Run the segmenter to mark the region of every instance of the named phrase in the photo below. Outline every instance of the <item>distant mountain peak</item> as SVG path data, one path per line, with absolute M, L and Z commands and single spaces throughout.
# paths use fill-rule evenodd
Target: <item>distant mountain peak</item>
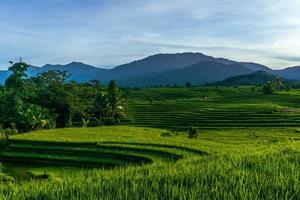
M 237 75 L 243 75 L 258 71 L 263 71 L 275 75 L 290 79 L 300 80 L 300 66 L 293 67 L 282 70 L 273 70 L 263 65 L 252 62 L 239 62 L 224 58 L 218 58 L 198 52 L 185 52 L 181 53 L 162 53 L 149 56 L 148 57 L 125 64 L 117 66 L 111 69 L 98 68 L 84 63 L 76 61 L 66 64 L 47 64 L 41 67 L 30 66 L 28 73 L 28 77 L 36 76 L 39 73 L 51 70 L 67 71 L 72 75 L 69 79 L 83 82 L 98 78 L 102 83 L 106 83 L 112 79 L 117 80 L 120 85 L 127 86 L 141 86 L 141 87 L 154 85 L 179 84 L 185 83 L 186 80 L 195 84 L 204 84 L 208 82 L 219 81 Z M 3 83 L 10 74 L 10 72 L 6 70 L 7 71 L 0 71 L 0 82 Z M 259 74 L 253 74 L 249 76 L 263 80 L 264 76 L 262 76 L 261 72 L 256 72 Z M 246 76 L 241 78 L 247 79 L 250 77 Z

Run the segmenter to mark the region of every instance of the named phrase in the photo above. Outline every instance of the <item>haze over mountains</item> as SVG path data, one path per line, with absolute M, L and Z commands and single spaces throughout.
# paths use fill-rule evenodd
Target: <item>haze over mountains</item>
M 73 75 L 69 79 L 81 82 L 86 82 L 95 79 L 99 80 L 104 84 L 113 79 L 117 80 L 120 85 L 125 86 L 135 86 L 142 87 L 162 85 L 182 85 L 187 82 L 191 82 L 193 84 L 205 84 L 223 80 L 233 76 L 249 74 L 258 71 L 263 71 L 270 74 L 283 77 L 287 79 L 300 80 L 300 67 L 293 67 L 280 70 L 273 70 L 264 65 L 248 62 L 238 62 L 222 58 L 216 58 L 199 53 L 180 53 L 176 54 L 158 54 L 126 64 L 120 65 L 110 69 L 97 68 L 93 66 L 78 62 L 73 62 L 66 65 L 54 65 L 48 64 L 41 67 L 31 66 L 28 71 L 28 77 L 35 76 L 39 73 L 51 70 L 67 71 Z M 2 85 L 10 74 L 10 72 L 6 70 L 4 71 L 0 71 L 0 81 Z

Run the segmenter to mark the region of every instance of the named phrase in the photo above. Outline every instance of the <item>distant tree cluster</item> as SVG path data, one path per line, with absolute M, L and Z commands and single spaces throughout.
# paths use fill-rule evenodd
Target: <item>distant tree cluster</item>
M 124 113 L 125 102 L 121 91 L 118 87 L 116 82 L 112 80 L 107 87 L 102 86 L 99 81 L 95 80 L 88 83 L 78 83 L 74 81 L 67 81 L 70 75 L 66 72 L 54 71 L 50 71 L 39 74 L 35 77 L 27 78 L 26 72 L 27 72 L 29 65 L 24 62 L 20 62 L 13 64 L 9 69 L 12 73 L 5 83 L 0 89 L 0 124 L 3 129 L 13 130 L 17 131 L 24 132 L 45 128 L 64 127 L 70 127 L 74 121 L 81 123 L 84 127 L 88 125 L 92 118 L 98 125 L 105 124 L 113 124 L 118 123 L 119 119 Z
M 264 84 L 262 89 L 264 94 L 270 94 L 268 95 L 275 94 L 279 91 L 279 90 L 283 88 L 283 84 L 281 79 L 282 78 L 278 77 L 276 78 L 272 81 L 268 81 L 265 85 Z

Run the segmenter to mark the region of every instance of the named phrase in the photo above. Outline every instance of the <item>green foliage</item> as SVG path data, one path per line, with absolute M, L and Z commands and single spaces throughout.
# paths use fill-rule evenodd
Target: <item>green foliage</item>
M 189 127 L 187 131 L 189 138 L 197 138 L 199 134 L 199 132 L 198 128 L 197 128 L 193 126 Z
M 40 128 L 51 127 L 51 117 L 49 114 L 48 110 L 43 108 L 38 105 L 32 104 L 29 101 L 33 93 L 25 79 L 28 66 L 25 62 L 19 62 L 21 63 L 16 63 L 9 69 L 12 71 L 12 75 L 8 78 L 5 84 L 5 87 L 1 89 L 0 94 L 0 102 L 1 100 L 0 108 L 1 112 L 0 121 L 2 123 L 4 128 L 17 129 L 23 132 L 40 129 Z
M 117 119 L 124 115 L 125 104 L 123 100 L 122 94 L 120 92 L 115 80 L 111 80 L 107 88 L 107 99 L 109 106 L 110 112 L 109 117 Z
M 10 89 L 14 90 L 15 92 L 24 90 L 25 82 L 24 78 L 25 79 L 27 75 L 26 74 L 27 68 L 28 70 L 29 65 L 23 62 L 19 62 L 14 64 L 8 69 L 12 72 L 12 75 L 8 77 L 8 78 L 5 83 L 5 86 Z
M 268 81 L 263 87 L 262 89 L 264 94 L 269 95 L 275 94 L 275 90 L 274 86 L 271 81 Z
M 31 79 L 32 87 L 36 88 L 35 93 L 31 99 L 29 100 L 38 105 L 49 110 L 52 114 L 53 118 L 55 118 L 56 127 L 67 127 L 70 121 L 72 116 L 71 105 L 71 90 L 68 90 L 66 83 L 67 79 L 70 76 L 65 72 L 53 71 L 49 71 L 38 75 L 38 76 Z
M 170 132 L 164 132 L 160 134 L 162 137 L 172 137 L 174 135 Z
M 280 77 L 276 77 L 273 81 L 268 81 L 263 87 L 263 93 L 269 95 L 276 94 L 279 90 L 283 88 L 283 84 L 281 79 Z
M 4 129 L 4 133 L 6 136 L 10 136 L 18 134 L 18 130 L 14 127 L 10 128 L 8 128 Z
M 26 73 L 28 66 L 25 62 L 14 63 L 10 69 L 12 74 L 7 80 L 4 87 L 0 88 L 0 124 L 5 128 L 10 128 L 14 127 L 21 132 L 25 132 L 45 128 L 62 127 L 60 128 L 69 127 L 77 123 L 81 123 L 82 119 L 88 121 L 92 118 L 97 118 L 97 125 L 104 124 L 104 118 L 113 118 L 108 124 L 112 123 L 117 124 L 124 113 L 125 106 L 122 94 L 115 81 L 111 81 L 108 87 L 104 88 L 99 81 L 94 80 L 89 83 L 79 83 L 72 81 L 68 81 L 70 75 L 65 71 L 48 71 L 26 80 Z M 86 126 L 85 122 L 82 126 Z
M 82 126 L 83 128 L 87 128 L 89 124 L 90 120 L 88 119 L 86 119 L 82 118 Z

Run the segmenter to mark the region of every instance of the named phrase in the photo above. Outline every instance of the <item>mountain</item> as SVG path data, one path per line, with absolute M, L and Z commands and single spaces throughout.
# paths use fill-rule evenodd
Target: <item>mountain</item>
M 188 66 L 184 68 L 175 70 L 157 75 L 151 76 L 147 76 L 136 78 L 129 79 L 125 81 L 119 82 L 123 85 L 130 86 L 136 86 L 141 87 L 146 85 L 149 86 L 166 85 L 171 84 L 183 85 L 187 82 L 191 82 L 193 84 L 206 84 L 204 83 L 219 81 L 232 76 L 243 74 L 251 73 L 253 71 L 244 66 L 237 63 L 229 64 L 230 65 L 223 64 L 213 61 L 202 61 L 195 64 Z
M 179 53 L 175 54 L 158 54 L 147 57 L 143 59 L 134 61 L 129 63 L 117 66 L 111 69 L 107 69 L 99 68 L 79 62 L 74 62 L 64 65 L 54 65 L 48 64 L 41 67 L 31 66 L 28 71 L 28 76 L 31 77 L 43 72 L 51 70 L 67 71 L 72 74 L 69 80 L 75 80 L 79 82 L 85 82 L 96 78 L 106 85 L 111 79 L 115 79 L 121 86 L 134 86 L 145 87 L 155 85 L 172 85 L 176 84 L 181 85 L 187 82 L 191 82 L 194 84 L 205 84 L 223 80 L 232 76 L 249 74 L 258 71 L 262 71 L 289 79 L 300 80 L 300 66 L 298 67 L 287 68 L 282 70 L 273 70 L 261 64 L 250 62 L 238 62 L 223 58 L 217 58 L 199 53 Z M 4 83 L 10 72 L 6 70 L 0 71 L 0 84 Z
M 79 82 L 86 82 L 90 80 L 97 79 L 103 75 L 103 74 L 109 70 L 106 69 L 98 68 L 79 62 L 74 62 L 64 65 L 56 64 L 58 65 L 47 64 L 41 67 L 31 66 L 28 68 L 27 75 L 28 77 L 32 77 L 44 72 L 51 70 L 64 71 L 68 71 L 71 75 L 70 80 L 75 80 Z M 3 71 L 0 71 L 0 84 L 3 84 L 7 78 L 11 73 L 7 70 Z
M 71 75 L 71 79 L 80 82 L 86 82 L 90 80 L 97 79 L 103 75 L 104 73 L 108 71 L 107 69 L 97 68 L 93 66 L 89 65 L 79 62 L 74 62 L 64 65 L 53 65 L 49 64 L 45 65 L 38 70 L 38 74 L 39 73 L 51 70 L 66 71 L 68 71 Z M 32 73 L 31 76 L 33 75 Z
M 4 84 L 6 79 L 10 76 L 11 72 L 7 70 L 0 70 L 0 84 L 3 85 Z
M 250 73 L 250 74 L 234 76 L 227 78 L 226 79 L 222 81 L 218 81 L 207 85 L 231 86 L 246 85 L 261 85 L 266 83 L 266 82 L 274 80 L 277 76 L 272 74 L 270 74 L 264 71 L 255 71 L 257 72 Z M 284 79 L 282 77 L 284 83 L 293 82 L 292 80 Z
M 252 63 L 241 63 L 226 59 L 222 58 L 216 58 L 199 53 L 178 53 L 176 54 L 157 54 L 146 58 L 141 60 L 136 61 L 126 64 L 118 66 L 114 68 L 108 72 L 106 77 L 111 79 L 111 78 L 127 82 L 131 78 L 135 78 L 144 76 L 155 75 L 163 73 L 169 72 L 187 67 L 200 62 L 206 62 L 210 61 L 218 63 L 225 65 L 239 64 L 244 66 L 249 69 L 254 71 L 259 70 L 272 70 L 260 64 Z M 255 67 L 257 69 L 251 69 Z
M 200 53 L 183 53 L 181 54 L 157 54 L 138 61 L 134 61 L 130 63 L 118 66 L 114 68 L 108 72 L 107 76 L 114 79 L 121 80 L 125 80 L 130 78 L 143 76 L 148 75 L 152 75 L 166 72 L 174 70 L 183 68 L 190 65 L 194 64 L 202 60 L 208 60 L 207 56 Z
M 273 74 L 281 76 L 288 79 L 296 80 L 300 80 L 300 66 L 294 66 L 296 67 L 292 67 L 286 68 L 282 70 L 275 70 L 274 69 Z
M 263 65 L 251 62 L 240 62 L 238 63 L 254 71 L 259 71 L 272 72 L 273 70 Z

